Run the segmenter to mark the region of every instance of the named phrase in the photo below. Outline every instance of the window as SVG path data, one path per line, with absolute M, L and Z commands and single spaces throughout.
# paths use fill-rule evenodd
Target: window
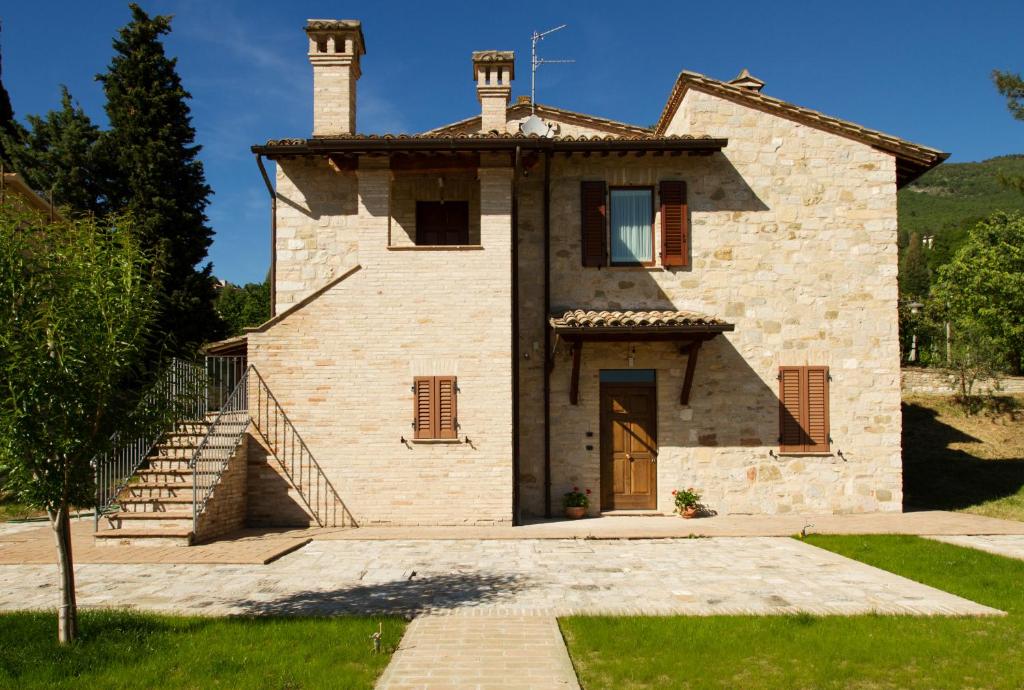
M 653 191 L 649 188 L 612 188 L 610 192 L 609 236 L 610 240 L 610 264 L 653 264 Z
M 830 446 L 829 413 L 829 368 L 824 366 L 784 366 L 779 369 L 780 452 L 828 453 Z
M 457 403 L 457 384 L 455 376 L 426 376 L 414 378 L 413 392 L 414 396 L 414 418 L 413 422 L 415 439 L 454 440 L 458 438 Z
M 419 246 L 469 245 L 469 201 L 417 201 L 416 206 L 415 244 Z
M 655 264 L 653 223 L 654 219 L 654 189 L 649 187 L 623 187 L 608 189 L 604 181 L 582 181 L 580 194 L 581 214 L 581 251 L 582 265 L 596 267 L 611 265 L 634 266 L 650 266 Z M 684 267 L 690 264 L 690 240 L 686 182 L 679 180 L 664 180 L 659 185 L 661 239 L 660 258 L 664 267 Z

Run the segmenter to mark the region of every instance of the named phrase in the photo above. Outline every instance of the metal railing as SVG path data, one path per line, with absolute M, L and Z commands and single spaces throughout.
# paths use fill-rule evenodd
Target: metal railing
M 206 380 L 206 396 L 205 403 L 207 412 L 214 412 L 221 409 L 221 407 L 235 389 L 239 381 L 245 376 L 247 368 L 247 356 L 207 356 L 204 363 Z
M 199 529 L 198 518 L 205 508 L 215 487 L 219 482 L 230 460 L 237 450 L 250 422 L 248 406 L 248 372 L 244 370 L 230 394 L 220 402 L 216 416 L 210 424 L 205 435 L 197 447 L 190 461 L 189 466 L 193 474 L 193 529 L 197 537 Z
M 97 528 L 101 514 L 110 511 L 130 479 L 141 467 L 166 430 L 162 428 L 154 429 L 126 442 L 121 442 L 115 437 L 112 444 L 113 450 L 97 457 L 94 461 L 96 485 L 96 507 L 94 518 Z M 194 393 L 202 389 L 204 374 L 202 367 L 180 359 L 173 359 L 163 378 L 144 399 L 144 407 L 157 407 L 156 402 L 163 409 L 175 411 L 175 416 L 184 419 L 202 419 L 206 412 L 206 402 Z
M 301 497 L 311 515 L 320 527 L 358 526 L 350 512 L 258 371 L 251 365 L 249 370 L 251 386 L 249 414 L 255 429 Z

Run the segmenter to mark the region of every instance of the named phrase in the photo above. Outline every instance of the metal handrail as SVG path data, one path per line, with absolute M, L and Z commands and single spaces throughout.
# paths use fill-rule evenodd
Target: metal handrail
M 237 382 L 227 399 L 219 407 L 217 414 L 194 452 L 189 464 L 193 477 L 193 498 L 192 505 L 193 531 L 198 536 L 199 518 L 232 457 L 241 443 L 250 422 L 248 407 L 248 371 L 245 371 Z
M 112 440 L 112 451 L 96 457 L 93 461 L 96 485 L 96 509 L 94 513 L 94 525 L 97 529 L 101 514 L 110 510 L 133 475 L 141 468 L 164 433 L 163 428 L 125 442 L 120 442 L 116 435 Z M 203 367 L 175 357 L 171 363 L 163 379 L 144 399 L 146 405 L 152 405 L 159 397 L 163 397 L 167 407 L 179 406 L 182 396 L 200 388 L 204 382 Z M 196 399 L 194 409 L 185 410 L 186 415 L 201 419 L 205 416 L 207 408 L 206 399 Z
M 353 516 L 316 460 L 308 447 L 256 368 L 250 364 L 248 371 L 255 375 L 255 399 L 250 406 L 250 417 L 256 430 L 302 499 L 310 513 L 320 527 L 358 526 Z M 339 525 L 339 507 L 341 521 Z

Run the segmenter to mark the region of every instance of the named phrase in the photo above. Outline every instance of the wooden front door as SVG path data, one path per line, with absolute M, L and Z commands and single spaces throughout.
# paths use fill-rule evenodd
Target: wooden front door
M 603 510 L 652 510 L 657 508 L 657 482 L 656 405 L 655 386 L 636 384 L 602 384 L 601 390 L 601 485 Z

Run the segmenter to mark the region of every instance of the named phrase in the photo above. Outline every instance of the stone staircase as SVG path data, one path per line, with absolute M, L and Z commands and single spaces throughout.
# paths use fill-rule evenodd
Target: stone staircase
M 193 472 L 188 465 L 195 451 L 209 429 L 209 421 L 188 421 L 179 423 L 174 430 L 164 434 L 148 455 L 142 466 L 116 496 L 117 510 L 103 515 L 104 528 L 95 533 L 97 544 L 174 546 L 191 544 L 194 537 L 193 512 Z

